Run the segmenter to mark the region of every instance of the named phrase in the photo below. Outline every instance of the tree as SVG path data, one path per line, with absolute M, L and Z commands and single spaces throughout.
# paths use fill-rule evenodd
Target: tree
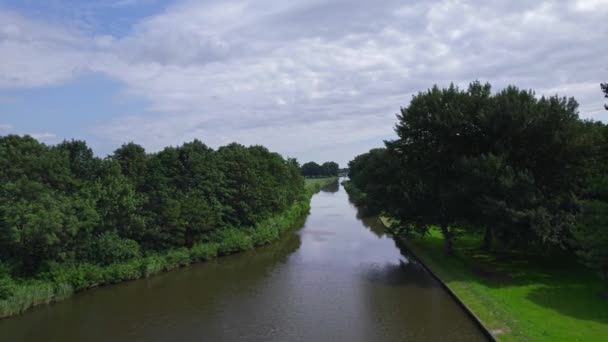
M 337 163 L 333 162 L 326 162 L 321 165 L 322 172 L 324 176 L 338 176 L 339 169 L 339 165 Z
M 485 232 L 484 247 L 490 248 L 495 238 L 507 246 L 526 250 L 531 243 L 551 247 L 571 248 L 576 215 L 579 209 L 577 195 L 585 188 L 597 150 L 597 139 L 586 123 L 578 119 L 578 104 L 572 99 L 557 97 L 539 98 L 532 92 L 509 87 L 495 94 L 491 93 L 491 85 L 474 82 L 465 91 L 453 86 L 442 90 L 436 87 L 413 97 L 408 107 L 402 109 L 395 129 L 399 139 L 386 142 L 387 153 L 373 152 L 357 157 L 350 165 L 352 182 L 367 194 L 367 202 L 383 208 L 385 213 L 398 219 L 401 229 L 413 232 L 425 232 L 429 226 L 439 226 L 445 238 L 446 250 L 450 252 L 455 232 L 454 228 Z
M 120 166 L 122 174 L 131 180 L 138 189 L 142 187 L 145 179 L 148 157 L 143 147 L 132 142 L 124 144 L 113 153 L 109 158 L 118 162 Z
M 338 176 L 339 170 L 339 165 L 333 161 L 331 162 L 326 162 L 320 165 L 315 162 L 310 162 L 303 164 L 301 168 L 301 172 L 302 176 L 307 177 L 334 177 Z
M 588 129 L 595 134 L 598 142 L 594 145 L 599 147 L 595 156 L 586 166 L 590 172 L 587 177 L 586 186 L 583 192 L 581 204 L 582 209 L 576 220 L 576 229 L 575 234 L 577 245 L 577 254 L 583 263 L 598 273 L 602 277 L 608 280 L 608 126 L 600 122 L 587 122 Z
M 395 130 L 399 139 L 387 143 L 388 150 L 399 163 L 403 172 L 401 187 L 402 197 L 394 199 L 399 205 L 393 213 L 403 224 L 420 230 L 432 225 L 440 226 L 446 242 L 446 250 L 451 254 L 454 235 L 452 226 L 467 219 L 470 205 L 470 198 L 460 184 L 460 171 L 457 166 L 463 156 L 475 152 L 479 147 L 476 140 L 475 116 L 484 108 L 486 100 L 490 95 L 490 86 L 476 83 L 470 86 L 467 92 L 459 90 L 455 85 L 441 90 L 436 86 L 428 91 L 414 96 L 408 107 L 401 110 Z
M 608 83 L 602 83 L 601 86 L 601 88 L 603 92 L 605 97 L 608 98 Z M 605 104 L 605 109 L 608 110 L 608 103 L 606 106 Z
M 89 181 L 95 179 L 96 175 L 95 173 L 99 166 L 100 161 L 94 157 L 93 152 L 87 145 L 86 142 L 78 140 L 71 140 L 69 141 L 65 140 L 54 148 L 59 151 L 65 153 L 67 156 L 69 168 L 72 174 L 73 178 L 80 180 Z
M 577 253 L 585 265 L 592 269 L 596 270 L 601 277 L 608 278 L 608 201 L 590 200 L 583 205 L 583 209 L 577 220 L 578 224 L 575 235 L 579 246 Z
M 69 154 L 63 147 L 74 146 L 76 151 L 86 151 L 82 144 L 63 144 L 56 148 L 50 148 L 28 136 L 22 137 L 11 135 L 0 138 L 0 257 L 16 264 L 16 269 L 25 273 L 35 272 L 47 260 L 65 260 L 69 258 L 77 239 L 91 231 L 98 222 L 98 217 L 94 208 L 94 202 L 83 187 L 87 183 L 81 179 L 75 179 L 76 175 L 84 177 L 91 170 L 81 162 L 90 158 L 81 158 L 79 153 Z
M 321 166 L 315 162 L 310 161 L 302 165 L 301 170 L 301 172 L 302 176 L 307 177 L 315 177 L 319 176 L 323 174 L 323 170 Z
M 304 183 L 297 160 L 286 159 L 261 146 L 246 147 L 238 144 L 230 144 L 215 151 L 198 140 L 175 147 L 168 147 L 157 153 L 147 155 L 142 147 L 133 143 L 124 144 L 106 159 L 97 158 L 84 141 L 70 140 L 55 146 L 47 146 L 28 136 L 11 135 L 0 138 L 0 269 L 27 275 L 53 268 L 55 262 L 91 262 L 103 265 L 127 261 L 147 252 L 194 246 L 199 243 L 223 238 L 222 230 L 240 228 L 250 231 L 259 223 L 285 210 L 304 195 Z
M 383 212 L 390 212 L 393 208 L 393 203 L 394 195 L 392 191 L 392 185 L 396 180 L 395 178 L 399 172 L 395 166 L 391 157 L 386 148 L 379 148 L 371 150 L 367 153 L 358 156 L 348 163 L 350 182 L 356 187 L 357 191 L 362 191 L 364 198 L 356 200 L 357 204 L 365 206 L 366 214 L 377 215 Z

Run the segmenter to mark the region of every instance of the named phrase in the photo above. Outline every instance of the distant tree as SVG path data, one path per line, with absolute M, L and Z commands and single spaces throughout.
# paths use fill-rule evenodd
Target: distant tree
M 600 85 L 605 97 L 608 98 L 608 83 L 603 83 Z M 608 104 L 606 104 L 605 107 L 606 110 L 608 110 Z
M 339 165 L 337 163 L 333 162 L 324 162 L 321 167 L 322 169 L 323 175 L 328 176 L 338 176 L 339 169 Z
M 302 176 L 307 177 L 331 177 L 338 176 L 339 170 L 339 165 L 334 162 L 326 162 L 320 165 L 315 162 L 310 162 L 303 164 L 301 168 L 301 172 Z
M 310 161 L 306 163 L 301 166 L 301 172 L 302 176 L 307 177 L 313 177 L 320 176 L 323 172 L 322 167 L 318 164 L 315 162 Z

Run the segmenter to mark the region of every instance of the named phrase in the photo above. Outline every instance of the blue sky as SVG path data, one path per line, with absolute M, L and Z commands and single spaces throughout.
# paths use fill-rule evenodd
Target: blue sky
M 343 165 L 351 158 L 393 137 L 394 114 L 417 92 L 435 85 L 447 86 L 451 81 L 463 87 L 475 79 L 493 83 L 495 91 L 509 84 L 535 89 L 538 94 L 573 96 L 580 102 L 580 117 L 608 121 L 598 83 L 608 80 L 608 46 L 604 43 L 608 33 L 608 0 L 541 1 L 505 0 L 370 1 L 362 0 L 268 0 L 208 1 L 125 0 L 87 1 L 67 0 L 0 0 L 0 134 L 29 134 L 49 144 L 72 138 L 85 139 L 100 157 L 109 154 L 123 142 L 134 141 L 153 151 L 197 138 L 214 147 L 235 141 L 245 144 L 262 144 L 277 152 L 302 160 L 335 160 Z
M 32 18 L 57 24 L 77 27 L 83 30 L 100 34 L 108 34 L 118 37 L 124 36 L 130 32 L 132 26 L 142 19 L 162 12 L 172 2 L 164 0 L 47 0 L 4 0 L 0 2 L 5 9 L 16 11 Z

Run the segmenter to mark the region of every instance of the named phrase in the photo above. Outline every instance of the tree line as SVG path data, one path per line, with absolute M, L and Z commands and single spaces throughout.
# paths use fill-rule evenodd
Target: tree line
M 0 137 L 0 270 L 21 277 L 44 271 L 52 263 L 87 263 L 102 265 L 125 261 L 147 254 L 230 238 L 222 235 L 254 226 L 264 220 L 284 211 L 304 195 L 304 182 L 296 159 L 285 159 L 261 146 L 246 147 L 235 143 L 214 150 L 197 140 L 175 147 L 168 147 L 157 153 L 146 153 L 143 147 L 134 143 L 124 144 L 105 159 L 97 158 L 84 141 L 72 140 L 50 147 L 28 136 L 9 135 Z
M 492 94 L 491 85 L 474 82 L 465 91 L 453 85 L 444 89 L 436 87 L 413 96 L 411 103 L 400 111 L 395 128 L 397 139 L 386 141 L 384 148 L 374 149 L 355 158 L 349 163 L 351 196 L 372 213 L 393 217 L 393 228 L 406 234 L 424 235 L 430 227 L 439 227 L 444 238 L 447 252 L 451 252 L 454 239 L 460 234 L 473 233 L 483 234 L 483 249 L 504 248 L 526 254 L 531 250 L 550 252 L 556 250 L 571 252 L 602 275 L 608 276 L 608 126 L 603 123 L 579 119 L 577 102 L 573 98 L 553 97 L 537 97 L 535 93 L 511 86 Z M 608 94 L 605 84 L 602 88 Z
M 301 172 L 302 176 L 307 177 L 333 177 L 338 176 L 339 170 L 339 165 L 333 161 L 325 162 L 321 165 L 320 165 L 315 162 L 311 161 L 311 162 L 306 163 L 301 166 Z

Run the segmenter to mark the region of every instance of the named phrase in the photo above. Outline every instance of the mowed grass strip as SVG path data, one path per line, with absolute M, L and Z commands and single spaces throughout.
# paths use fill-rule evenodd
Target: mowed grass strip
M 337 180 L 337 177 L 328 177 L 326 178 L 305 178 L 305 186 L 308 188 L 313 187 L 318 184 L 321 187 L 328 185 L 333 182 Z

